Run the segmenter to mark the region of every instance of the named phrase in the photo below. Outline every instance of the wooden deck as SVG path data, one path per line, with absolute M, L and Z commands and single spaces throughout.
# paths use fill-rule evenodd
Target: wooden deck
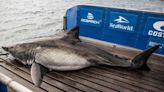
M 10 64 L 3 63 L 1 60 L 0 65 L 0 72 L 1 72 L 10 77 L 14 80 L 18 82 L 32 90 L 36 92 L 64 92 L 62 91 L 75 92 L 83 91 L 90 92 L 101 92 L 99 91 L 108 92 L 114 92 L 118 91 L 125 92 L 134 92 L 132 91 L 139 92 L 164 92 L 164 57 L 157 56 L 153 55 L 150 59 L 149 58 L 148 65 L 151 69 L 151 71 L 133 70 L 106 66 L 92 67 L 85 69 L 77 71 L 69 72 L 58 72 L 56 71 L 50 72 L 44 77 L 43 82 L 40 88 L 34 86 L 31 79 L 30 72 L 30 68 L 28 67 L 22 66 L 15 64 L 14 65 Z M 104 48 L 109 51 L 115 53 L 113 54 L 117 54 L 131 58 L 138 54 L 139 52 L 127 49 L 124 49 L 107 46 L 97 45 Z

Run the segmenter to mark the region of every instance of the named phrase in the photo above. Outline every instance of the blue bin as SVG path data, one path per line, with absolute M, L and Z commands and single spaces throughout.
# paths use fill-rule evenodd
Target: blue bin
M 7 86 L 4 84 L 0 82 L 0 92 L 9 92 L 7 90 Z
M 122 45 L 143 50 L 149 48 L 154 45 L 159 44 L 163 45 L 162 46 L 156 53 L 164 55 L 164 14 L 162 13 L 147 12 L 143 11 L 138 11 L 123 9 L 110 8 L 106 7 L 87 6 L 83 5 L 79 5 L 74 7 L 67 10 L 66 15 L 66 21 L 67 21 L 66 25 L 66 29 L 68 30 L 76 26 L 80 26 L 80 35 L 83 36 L 93 38 L 95 39 Z

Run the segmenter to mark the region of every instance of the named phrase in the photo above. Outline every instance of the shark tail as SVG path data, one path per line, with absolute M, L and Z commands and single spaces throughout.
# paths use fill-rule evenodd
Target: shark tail
M 131 60 L 132 62 L 132 68 L 135 69 L 139 69 L 150 70 L 150 69 L 147 65 L 147 61 L 154 51 L 155 51 L 162 45 L 156 45 L 144 51 L 136 56 Z

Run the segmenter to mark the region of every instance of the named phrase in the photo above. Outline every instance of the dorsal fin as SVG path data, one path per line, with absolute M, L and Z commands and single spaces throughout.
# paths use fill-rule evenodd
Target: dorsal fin
M 73 28 L 67 33 L 67 38 L 73 40 L 79 40 L 80 42 L 79 35 L 79 26 L 77 26 Z

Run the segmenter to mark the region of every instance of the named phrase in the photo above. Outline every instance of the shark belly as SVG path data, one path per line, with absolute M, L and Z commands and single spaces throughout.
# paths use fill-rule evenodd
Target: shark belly
M 87 61 L 87 59 L 73 52 L 61 50 L 62 49 L 46 49 L 42 51 L 41 52 L 41 53 L 36 54 L 36 63 L 38 63 L 50 69 L 61 71 L 65 71 L 78 70 L 84 68 L 85 68 L 91 65 L 89 61 Z

